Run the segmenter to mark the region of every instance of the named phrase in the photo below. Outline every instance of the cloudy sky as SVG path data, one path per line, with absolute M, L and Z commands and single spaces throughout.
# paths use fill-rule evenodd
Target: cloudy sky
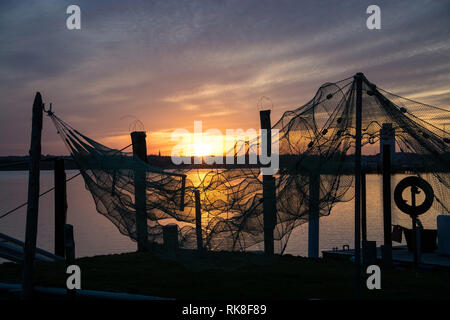
M 170 154 L 170 133 L 177 128 L 193 130 L 194 120 L 203 120 L 203 129 L 259 128 L 258 103 L 264 95 L 271 99 L 273 106 L 273 123 L 285 112 L 307 102 L 321 84 L 346 78 L 359 71 L 364 72 L 369 80 L 385 89 L 427 103 L 446 108 L 450 106 L 450 0 L 412 1 L 274 1 L 249 0 L 221 1 L 217 0 L 109 1 L 9 1 L 1 0 L 0 8 L 0 155 L 22 155 L 28 153 L 32 103 L 36 91 L 41 91 L 45 103 L 52 103 L 56 114 L 83 133 L 111 147 L 122 147 L 130 143 L 129 133 L 133 119 L 140 119 L 148 133 L 148 146 L 150 153 Z M 43 154 L 68 154 L 50 121 L 46 117 L 43 138 Z M 381 30 L 367 30 L 366 25 L 366 7 L 375 3 L 381 7 Z M 67 30 L 66 25 L 66 9 L 71 3 L 81 7 L 81 30 Z

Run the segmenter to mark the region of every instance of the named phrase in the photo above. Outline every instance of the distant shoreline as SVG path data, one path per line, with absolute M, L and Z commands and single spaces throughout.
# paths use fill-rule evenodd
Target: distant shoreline
M 205 164 L 187 164 L 177 165 L 173 164 L 170 156 L 148 155 L 148 161 L 151 165 L 165 169 L 228 169 L 232 168 L 237 169 L 256 169 L 262 166 L 258 164 L 215 164 L 211 165 Z M 428 162 L 430 156 L 426 155 L 419 156 L 414 154 L 402 153 L 395 153 L 395 166 L 392 173 L 427 172 L 423 164 Z M 280 169 L 286 169 L 295 173 L 302 173 L 306 174 L 310 171 L 306 168 L 313 167 L 317 160 L 315 156 L 304 157 L 302 160 L 303 167 L 298 169 L 296 165 L 300 156 L 292 155 L 282 155 L 280 158 Z M 0 157 L 0 171 L 28 171 L 29 156 L 7 156 L 5 157 Z M 57 158 L 65 160 L 65 170 L 79 170 L 78 166 L 71 156 L 62 156 L 46 155 L 41 158 L 40 170 L 53 170 L 54 160 Z M 381 160 L 379 155 L 362 156 L 362 162 L 367 173 L 381 173 Z M 337 169 L 342 174 L 353 174 L 354 168 L 353 155 L 349 155 L 344 163 L 343 168 Z M 320 169 L 323 174 L 333 174 L 336 170 L 336 163 L 330 161 L 329 167 Z M 433 168 L 435 173 L 436 169 L 440 172 L 450 172 L 450 168 Z

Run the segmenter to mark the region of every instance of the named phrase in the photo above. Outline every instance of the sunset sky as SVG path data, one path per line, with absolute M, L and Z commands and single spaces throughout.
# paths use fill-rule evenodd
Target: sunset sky
M 0 155 L 24 155 L 28 152 L 31 127 L 31 108 L 36 91 L 41 91 L 45 103 L 52 102 L 55 113 L 83 133 L 110 147 L 120 148 L 130 143 L 129 133 L 134 119 L 139 119 L 147 132 L 149 153 L 170 154 L 172 130 L 183 128 L 193 131 L 194 121 L 203 120 L 203 129 L 216 128 L 220 130 L 259 128 L 258 104 L 262 97 L 269 97 L 273 104 L 272 122 L 277 121 L 284 111 L 294 109 L 311 99 L 321 84 L 340 80 L 361 71 L 375 84 L 392 92 L 444 108 L 450 106 L 450 1 L 410 1 L 263 1 L 259 0 L 221 1 L 105 1 L 0 1 Z M 68 154 L 49 118 L 44 117 L 43 154 Z M 366 7 L 375 3 L 381 7 L 381 30 L 368 30 L 366 26 Z M 81 7 L 81 30 L 67 30 L 66 25 L 66 9 L 71 3 Z

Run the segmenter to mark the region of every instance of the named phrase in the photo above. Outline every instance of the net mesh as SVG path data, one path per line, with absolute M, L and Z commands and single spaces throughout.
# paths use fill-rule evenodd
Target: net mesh
M 98 211 L 114 223 L 122 233 L 137 240 L 135 196 L 136 178 L 144 172 L 145 181 L 147 226 L 149 241 L 161 243 L 163 238 L 163 226 L 170 223 L 178 224 L 180 247 L 195 248 L 197 244 L 195 221 L 195 190 L 199 190 L 202 215 L 202 238 L 205 247 L 210 250 L 242 250 L 260 247 L 264 240 L 264 199 L 271 200 L 275 207 L 272 211 L 275 251 L 282 254 L 293 230 L 310 219 L 313 212 L 321 216 L 329 215 L 336 203 L 353 199 L 355 137 L 356 77 L 351 77 L 337 82 L 323 84 L 308 103 L 285 113 L 272 127 L 272 143 L 278 144 L 279 168 L 270 183 L 274 184 L 272 193 L 265 191 L 269 184 L 262 176 L 259 168 L 248 166 L 234 166 L 199 170 L 190 168 L 166 170 L 153 166 L 126 152 L 109 148 L 83 135 L 55 115 L 50 114 L 54 123 L 80 169 L 87 188 L 92 194 Z M 450 121 L 450 111 L 407 99 L 378 88 L 363 76 L 362 87 L 362 167 L 366 172 L 381 173 L 380 146 L 387 141 L 393 145 L 392 165 L 394 171 L 420 176 L 430 183 L 434 190 L 434 203 L 428 214 L 449 214 L 449 175 L 450 161 L 448 133 L 438 127 Z M 249 141 L 237 141 L 231 153 L 243 152 L 247 158 L 264 148 L 261 135 Z

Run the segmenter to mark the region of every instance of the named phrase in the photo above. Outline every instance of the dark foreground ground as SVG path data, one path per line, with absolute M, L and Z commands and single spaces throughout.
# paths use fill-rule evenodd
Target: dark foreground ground
M 82 270 L 82 289 L 133 293 L 180 299 L 348 299 L 354 298 L 353 283 L 353 264 L 343 261 L 326 261 L 322 259 L 313 260 L 305 258 L 289 256 L 277 256 L 270 258 L 255 254 L 225 253 L 210 253 L 200 256 L 192 252 L 182 252 L 176 259 L 144 253 L 133 253 L 83 258 L 75 260 Z M 386 270 L 382 268 L 381 290 L 368 290 L 364 284 L 367 276 L 363 275 L 362 297 L 368 299 L 450 299 L 450 273 L 441 271 L 416 271 L 405 269 Z M 66 280 L 65 263 L 38 263 L 35 281 L 37 285 L 64 288 Z M 7 263 L 0 265 L 0 282 L 20 283 L 21 278 L 21 265 Z

